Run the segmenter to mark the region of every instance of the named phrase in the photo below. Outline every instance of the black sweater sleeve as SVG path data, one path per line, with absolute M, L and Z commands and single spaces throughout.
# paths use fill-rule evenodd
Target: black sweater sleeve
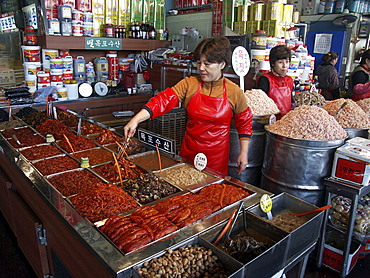
M 256 87 L 258 88 L 256 89 L 260 89 L 263 90 L 267 95 L 269 91 L 269 81 L 267 77 L 263 76 L 262 75 L 259 79 Z

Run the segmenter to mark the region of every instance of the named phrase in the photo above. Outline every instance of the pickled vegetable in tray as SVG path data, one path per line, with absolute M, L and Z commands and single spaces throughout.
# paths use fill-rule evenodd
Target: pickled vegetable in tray
M 125 152 L 129 155 L 137 154 L 145 151 L 145 146 L 144 146 L 139 142 L 133 139 L 128 140 L 130 141 L 119 141 L 119 143 L 123 148 Z M 115 143 L 111 144 L 108 144 L 103 146 L 111 150 L 116 153 L 119 153 L 119 145 Z
M 94 148 L 97 147 L 92 139 L 77 135 L 71 135 L 69 136 L 64 136 L 58 144 L 59 146 L 65 150 L 70 153 Z M 71 149 L 71 145 L 72 147 L 74 149 Z
M 139 248 L 153 241 L 161 238 L 176 231 L 178 227 L 172 223 L 161 213 L 150 206 L 143 206 L 133 211 L 131 215 L 127 216 L 113 216 L 107 219 L 104 224 L 100 229 L 120 250 L 127 253 Z
M 102 132 L 104 130 L 102 126 L 97 125 L 85 120 L 82 120 L 81 133 L 83 135 L 94 134 Z
M 148 152 L 132 156 L 130 158 L 134 163 L 150 171 L 160 170 L 160 167 L 157 152 L 153 151 L 149 151 L 151 152 Z M 178 161 L 163 155 L 161 155 L 161 163 L 162 169 L 169 167 L 178 163 Z
M 24 135 L 30 135 L 35 133 L 33 130 L 28 127 L 22 127 L 18 128 L 14 128 L 6 129 L 2 131 L 1 132 L 5 138 L 11 138 L 14 134 L 17 138 L 18 136 L 20 137 Z
M 136 177 L 146 172 L 140 168 L 138 167 L 133 163 L 127 160 L 122 157 L 118 158 L 120 159 L 117 159 L 119 166 L 119 170 L 114 160 L 108 163 L 94 167 L 93 166 L 93 171 L 94 171 L 106 179 L 113 183 L 120 182 L 122 177 L 122 180 Z M 111 154 L 112 160 L 113 158 Z
M 180 190 L 170 184 L 164 180 L 158 177 L 152 173 L 147 173 L 131 179 L 126 180 L 123 185 L 125 190 L 132 196 L 142 204 L 146 204 L 160 199 L 180 191 Z
M 78 194 L 70 198 L 70 200 L 74 206 L 79 212 L 83 216 L 93 222 L 101 220 L 117 214 L 121 214 L 128 211 L 132 210 L 138 206 L 134 199 L 126 193 L 123 189 L 111 184 L 100 183 L 96 183 L 96 184 L 83 188 Z
M 25 156 L 28 160 L 37 160 L 57 155 L 62 154 L 62 151 L 53 145 L 49 144 L 45 144 L 41 145 L 30 147 L 20 150 L 19 150 L 21 154 Z
M 57 110 L 57 115 L 59 120 L 66 125 L 70 127 L 77 127 L 79 119 L 77 116 L 69 112 L 58 109 Z
M 93 148 L 95 149 L 91 149 L 77 152 L 74 154 L 70 154 L 79 161 L 81 161 L 83 157 L 84 158 L 89 158 L 89 163 L 91 166 L 99 164 L 113 160 L 112 152 L 109 151 L 102 148 Z
M 18 148 L 36 145 L 44 143 L 47 140 L 38 134 L 26 134 L 28 135 L 23 135 L 17 136 L 17 140 L 16 140 L 13 138 L 9 138 L 8 141 L 13 147 Z
M 65 136 L 70 137 L 68 136 L 74 135 L 74 132 L 67 126 L 58 120 L 54 119 L 47 119 L 40 124 L 36 126 L 36 130 L 40 133 L 45 136 L 48 134 L 50 134 L 54 135 L 54 138 L 58 140 L 62 139 Z
M 45 112 L 37 111 L 36 111 L 31 114 L 27 115 L 26 117 L 22 118 L 27 124 L 35 128 L 37 126 L 44 121 L 49 118 L 46 114 Z
M 249 196 L 250 192 L 246 189 L 243 189 L 234 185 L 226 183 L 215 183 L 201 189 L 199 195 L 215 203 L 219 203 L 221 207 L 224 207 L 234 203 Z
M 41 160 L 40 161 L 36 161 L 32 164 L 44 175 L 49 175 L 62 172 L 69 170 L 78 168 L 80 164 L 73 159 L 65 155 L 60 155 L 62 156 L 58 156 Z
M 87 187 L 102 181 L 97 176 L 85 169 L 81 170 L 81 169 L 69 171 L 59 174 L 52 175 L 46 178 L 63 196 L 68 197 L 72 195 L 79 193 L 83 188 Z
M 304 217 L 298 217 L 294 215 L 291 215 L 292 211 L 288 210 L 289 209 L 285 209 L 273 216 L 273 219 L 267 221 L 276 226 L 277 226 L 285 231 L 289 233 L 293 231 L 297 228 L 301 226 L 309 220 L 303 216 Z
M 102 130 L 96 138 L 96 142 L 101 145 L 112 143 L 114 143 L 120 140 L 121 138 L 121 137 L 109 130 Z

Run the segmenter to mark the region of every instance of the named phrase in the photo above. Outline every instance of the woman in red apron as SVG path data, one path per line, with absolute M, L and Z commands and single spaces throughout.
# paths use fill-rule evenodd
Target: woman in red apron
M 125 137 L 133 136 L 139 123 L 148 119 L 152 119 L 168 112 L 182 102 L 187 111 L 188 122 L 179 155 L 192 164 L 195 156 L 199 153 L 205 154 L 207 158 L 207 167 L 220 173 L 227 174 L 228 170 L 229 148 L 229 134 L 231 121 L 234 120 L 239 134 L 241 150 L 238 160 L 240 171 L 245 169 L 248 163 L 248 145 L 252 130 L 252 114 L 250 108 L 246 104 L 245 96 L 240 88 L 235 83 L 223 77 L 222 70 L 230 63 L 231 53 L 229 40 L 223 36 L 203 39 L 194 51 L 194 58 L 197 62 L 197 68 L 200 75 L 185 78 L 172 87 L 167 89 L 151 99 L 144 107 L 124 128 Z
M 257 88 L 262 90 L 267 93 L 270 98 L 273 99 L 280 111 L 280 114 L 276 116 L 279 119 L 291 110 L 292 102 L 292 94 L 294 83 L 292 78 L 287 75 L 288 70 L 291 59 L 291 50 L 287 46 L 283 45 L 279 45 L 271 49 L 269 57 L 270 64 L 271 68 L 271 72 L 261 75 L 257 81 Z

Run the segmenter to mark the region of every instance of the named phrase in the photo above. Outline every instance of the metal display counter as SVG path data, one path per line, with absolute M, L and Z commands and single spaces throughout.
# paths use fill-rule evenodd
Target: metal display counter
M 22 250 L 33 267 L 38 276 L 52 275 L 56 277 L 130 277 L 132 273 L 132 266 L 168 247 L 172 246 L 198 234 L 229 218 L 232 212 L 231 208 L 221 210 L 213 216 L 186 228 L 180 229 L 173 237 L 153 244 L 141 251 L 125 255 L 119 250 L 89 221 L 82 217 L 58 191 L 46 181 L 36 169 L 14 148 L 6 140 L 0 139 L 0 145 L 4 151 L 0 155 L 0 178 L 6 180 L 0 188 L 1 203 L 0 207 L 16 236 L 19 243 L 24 242 Z M 26 207 L 30 218 L 37 220 L 37 232 L 30 234 L 23 226 L 14 224 L 15 221 L 25 222 L 21 219 L 16 219 L 15 210 L 15 202 L 9 200 L 8 195 L 18 195 L 21 206 Z M 249 207 L 259 202 L 260 197 L 267 192 L 256 187 L 234 180 L 232 181 L 240 184 L 257 193 L 245 200 L 245 207 Z M 40 267 L 32 263 L 41 253 L 30 247 L 30 240 L 37 241 L 46 257 Z
M 349 214 L 349 218 L 347 228 L 345 232 L 345 244 L 343 252 L 343 259 L 341 267 L 340 276 L 345 278 L 348 264 L 350 264 L 349 259 L 350 248 L 352 240 L 353 232 L 354 225 L 356 216 L 356 212 L 359 200 L 364 196 L 370 192 L 370 186 L 362 186 L 351 184 L 331 177 L 325 179 L 324 183 L 326 186 L 326 204 L 331 204 L 331 201 L 334 196 L 339 195 L 352 199 L 352 203 Z M 321 237 L 319 238 L 318 247 L 317 263 L 318 267 L 321 267 L 324 248 L 326 231 L 328 223 L 329 210 L 326 210 L 325 212 Z

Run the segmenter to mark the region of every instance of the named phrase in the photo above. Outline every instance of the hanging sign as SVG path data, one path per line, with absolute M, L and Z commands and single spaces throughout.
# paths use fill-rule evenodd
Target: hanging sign
M 118 38 L 119 39 L 113 38 L 107 38 L 95 37 L 97 38 L 91 37 L 86 37 L 85 40 L 85 48 L 88 49 L 105 49 L 118 50 L 122 50 L 122 40 Z

